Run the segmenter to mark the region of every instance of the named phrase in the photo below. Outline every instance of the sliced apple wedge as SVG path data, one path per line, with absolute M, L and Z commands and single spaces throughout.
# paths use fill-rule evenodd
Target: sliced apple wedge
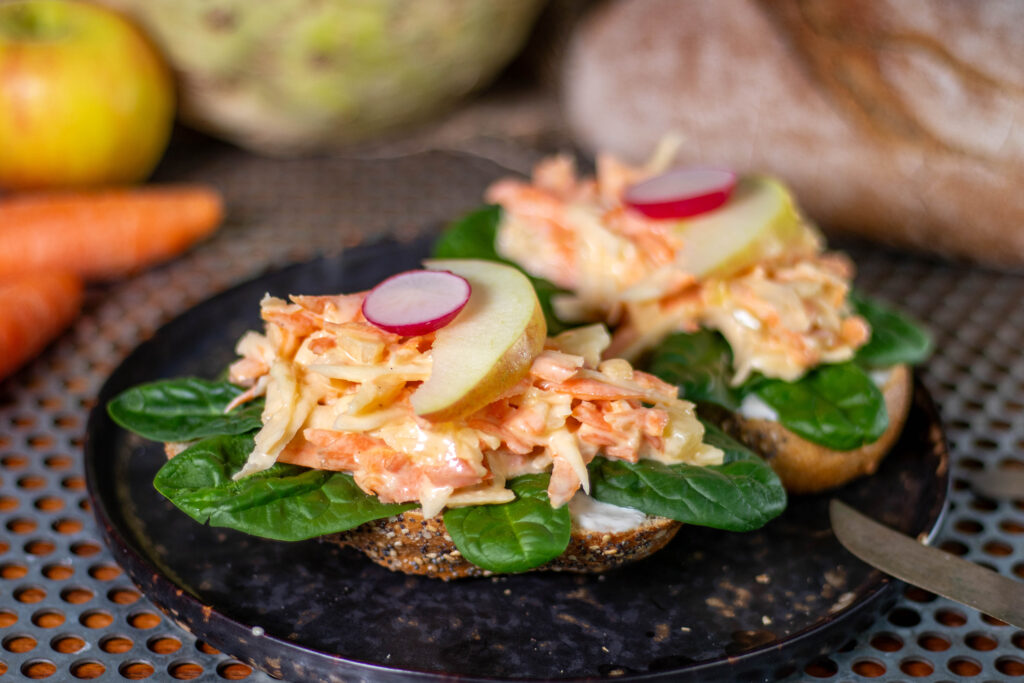
M 683 270 L 699 278 L 710 276 L 726 276 L 783 251 L 791 252 L 795 248 L 817 249 L 820 240 L 816 231 L 800 217 L 792 197 L 785 187 L 774 179 L 763 177 L 746 177 L 739 182 L 728 202 L 719 208 L 692 218 L 679 221 L 676 232 L 685 241 L 677 262 Z
M 432 348 L 432 369 L 429 378 L 415 390 L 410 398 L 416 414 L 434 421 L 456 420 L 487 405 L 521 380 L 527 373 L 533 361 L 542 350 L 546 339 L 546 324 L 534 290 L 528 279 L 514 267 L 476 259 L 427 260 L 424 265 L 430 270 L 447 270 L 466 279 L 473 289 L 467 304 L 453 321 L 436 332 Z

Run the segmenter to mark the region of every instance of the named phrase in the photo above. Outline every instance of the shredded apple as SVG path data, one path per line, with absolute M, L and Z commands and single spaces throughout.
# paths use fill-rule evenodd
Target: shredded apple
M 529 374 L 500 397 L 458 422 L 433 422 L 415 414 L 408 397 L 430 375 L 433 335 L 401 336 L 368 324 L 360 310 L 365 293 L 338 296 L 295 296 L 289 302 L 268 296 L 260 303 L 265 332 L 248 332 L 236 346 L 241 358 L 231 366 L 230 381 L 249 388 L 235 404 L 266 394 L 262 428 L 255 437 L 255 448 L 239 477 L 258 472 L 278 462 L 351 473 L 358 485 L 384 502 L 419 502 L 428 518 L 447 507 L 507 502 L 514 498 L 505 480 L 526 473 L 550 472 L 549 499 L 555 508 L 565 503 L 580 489 L 589 490 L 587 464 L 597 455 L 634 462 L 643 457 L 668 463 L 719 464 L 723 452 L 702 442 L 704 431 L 691 403 L 677 398 L 677 389 L 621 360 L 599 360 L 611 340 L 602 325 L 578 328 L 548 340 L 545 348 L 533 361 Z

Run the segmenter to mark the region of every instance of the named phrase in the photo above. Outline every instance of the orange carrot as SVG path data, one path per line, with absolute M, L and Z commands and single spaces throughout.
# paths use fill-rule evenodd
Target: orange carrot
M 145 266 L 174 257 L 217 228 L 224 216 L 221 196 L 212 188 L 196 185 L 150 185 L 136 188 L 112 189 L 89 192 L 56 192 L 0 198 L 0 277 L 5 278 L 33 271 L 71 271 L 87 279 L 107 279 L 136 271 Z
M 0 283 L 0 378 L 5 377 L 37 354 L 66 328 L 79 312 L 82 300 L 82 282 L 76 275 L 65 272 L 33 273 Z

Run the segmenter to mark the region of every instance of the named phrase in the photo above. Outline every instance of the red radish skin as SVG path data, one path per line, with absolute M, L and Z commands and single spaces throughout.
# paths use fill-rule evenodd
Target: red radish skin
M 363 302 L 362 311 L 367 321 L 383 330 L 404 336 L 417 336 L 437 330 L 452 321 L 464 307 L 470 298 L 471 286 L 465 278 L 448 271 L 414 270 L 397 274 L 381 282 L 368 293 Z
M 728 200 L 737 182 L 737 175 L 732 171 L 706 167 L 690 167 L 671 170 L 640 182 L 628 188 L 623 195 L 624 203 L 648 217 L 656 219 L 681 219 L 701 214 L 719 207 Z

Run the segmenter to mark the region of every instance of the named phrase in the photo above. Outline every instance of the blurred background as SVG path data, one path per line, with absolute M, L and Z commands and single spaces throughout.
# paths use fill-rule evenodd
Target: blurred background
M 795 189 L 804 209 L 827 230 L 1001 268 L 1017 268 L 1024 260 L 1023 208 L 1014 191 L 1024 179 L 1024 136 L 1018 123 L 1024 78 L 1020 4 L 1009 0 L 972 3 L 944 0 L 822 2 L 522 0 L 514 3 L 284 0 L 254 4 L 238 0 L 98 0 L 69 8 L 53 3 L 3 1 L 0 97 L 0 185 L 10 191 L 145 183 L 163 158 L 174 161 L 178 138 L 200 145 L 195 131 L 258 157 L 285 159 L 320 157 L 387 158 L 428 150 L 464 151 L 526 173 L 538 152 L 573 150 L 587 158 L 602 150 L 633 161 L 646 159 L 665 134 L 685 139 L 677 161 L 713 163 L 780 176 Z M 127 26 L 100 14 L 100 7 L 117 11 Z
M 88 510 L 77 458 L 92 397 L 120 359 L 164 322 L 205 297 L 270 268 L 387 235 L 406 237 L 423 233 L 480 204 L 485 186 L 504 173 L 526 173 L 545 154 L 570 150 L 587 165 L 599 151 L 641 162 L 667 134 L 683 138 L 677 162 L 713 164 L 779 176 L 793 188 L 803 210 L 841 245 L 850 245 L 879 290 L 889 286 L 938 331 L 940 354 L 925 372 L 950 423 L 954 455 L 964 469 L 1022 465 L 1020 423 L 1024 282 L 1024 4 L 1016 0 L 846 0 L 718 0 L 261 0 L 0 0 L 0 378 L 0 449 L 6 504 L 44 531 L 54 526 L 39 502 L 47 491 L 79 512 Z M 80 649 L 62 650 L 33 616 L 48 605 L 69 624 L 99 604 L 114 622 L 146 602 L 121 578 L 126 597 L 112 598 L 100 568 L 108 566 L 86 514 L 71 535 L 43 534 L 90 595 L 82 609 L 63 597 L 61 579 L 37 576 L 42 604 L 21 602 L 9 580 L 3 599 L 28 640 L 0 655 L 26 677 L 114 675 L 130 678 L 247 677 L 244 665 L 199 644 L 179 676 L 146 638 L 93 627 L 85 641 L 106 653 L 75 674 Z M 992 680 L 1024 675 L 1024 641 L 977 620 L 945 624 L 934 609 L 915 623 L 886 622 L 848 652 L 808 665 L 802 674 L 814 678 L 960 675 L 935 654 L 954 646 Z M 991 530 L 1006 568 L 1021 577 L 1020 507 L 982 508 L 963 498 L 967 524 L 948 533 L 965 555 L 993 561 L 980 538 Z M 13 530 L 11 571 L 49 566 Z M 98 641 L 113 634 L 128 640 L 127 650 L 104 649 Z M 934 651 L 920 638 L 926 627 L 948 647 Z M 975 373 L 985 356 L 1001 358 L 985 379 Z M 16 484 L 31 475 L 42 479 L 41 492 Z M 190 636 L 172 627 L 167 637 L 181 645 Z M 917 281 L 942 290 L 914 292 Z M 76 555 L 75 542 L 95 551 Z

